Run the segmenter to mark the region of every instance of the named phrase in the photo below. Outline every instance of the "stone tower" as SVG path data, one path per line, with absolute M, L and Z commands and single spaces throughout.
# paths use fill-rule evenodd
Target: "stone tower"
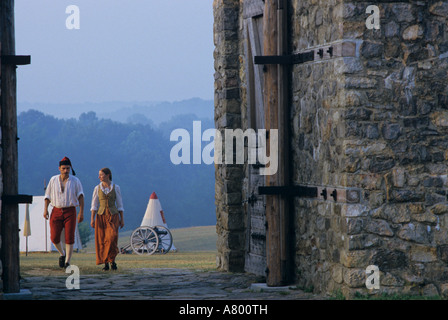
M 313 52 L 313 60 L 290 65 L 287 103 L 289 115 L 290 185 L 317 189 L 317 195 L 293 196 L 290 217 L 293 233 L 292 242 L 295 282 L 318 292 L 332 293 L 340 291 L 348 297 L 356 293 L 403 293 L 433 295 L 448 295 L 448 196 L 447 192 L 448 144 L 448 1 L 400 1 L 290 0 L 287 6 L 288 18 L 287 25 L 289 56 Z M 214 0 L 215 76 L 215 121 L 217 129 L 260 128 L 263 111 L 263 65 L 255 64 L 254 57 L 263 55 L 262 37 L 264 0 Z M 263 209 L 267 195 L 259 194 L 257 186 L 263 186 L 264 177 L 257 175 L 255 165 L 216 164 L 216 191 L 218 246 L 218 266 L 224 270 L 234 271 L 243 270 L 263 274 L 265 259 Z M 366 289 L 366 268 L 373 265 L 379 268 L 379 289 Z M 378 29 L 371 22 L 379 17 Z

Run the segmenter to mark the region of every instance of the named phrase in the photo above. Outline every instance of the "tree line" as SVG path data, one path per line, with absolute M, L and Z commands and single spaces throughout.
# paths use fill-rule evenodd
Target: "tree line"
M 85 197 L 85 221 L 90 225 L 90 208 L 93 189 L 99 183 L 98 172 L 102 167 L 109 167 L 113 175 L 113 181 L 121 187 L 125 211 L 124 215 L 125 225 L 124 230 L 132 230 L 139 227 L 143 218 L 151 193 L 156 192 L 161 203 L 167 223 L 169 228 L 209 225 L 214 225 L 216 221 L 214 198 L 214 166 L 205 164 L 193 165 L 173 165 L 170 160 L 170 151 L 175 143 L 169 139 L 170 128 L 184 128 L 191 131 L 192 121 L 196 120 L 192 114 L 175 117 L 157 128 L 137 123 L 123 123 L 105 119 L 99 119 L 94 111 L 81 114 L 79 119 L 59 119 L 35 110 L 30 110 L 19 114 L 18 118 L 19 154 L 19 194 L 43 195 L 45 186 L 53 175 L 58 174 L 58 162 L 65 156 L 70 158 L 77 177 L 82 181 Z M 213 128 L 213 119 L 200 119 L 205 127 Z

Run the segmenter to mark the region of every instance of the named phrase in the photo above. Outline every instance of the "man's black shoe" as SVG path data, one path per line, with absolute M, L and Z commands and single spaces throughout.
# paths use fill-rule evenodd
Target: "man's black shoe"
M 64 268 L 65 264 L 65 260 L 66 256 L 64 255 L 65 256 L 60 256 L 59 259 L 59 264 L 60 268 Z

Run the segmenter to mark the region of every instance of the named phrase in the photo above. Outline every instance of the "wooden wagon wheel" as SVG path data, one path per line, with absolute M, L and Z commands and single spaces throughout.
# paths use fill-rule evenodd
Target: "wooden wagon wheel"
M 158 236 L 159 241 L 158 252 L 165 254 L 171 249 L 173 240 L 172 239 L 172 235 L 170 231 L 166 227 L 162 226 L 156 226 L 154 228 Z
M 146 253 L 150 255 L 154 253 L 158 249 L 159 243 L 159 239 L 154 229 L 150 227 L 146 226 L 142 226 L 136 229 L 135 229 L 131 236 L 131 242 L 130 240 L 131 247 L 135 253 L 140 254 Z

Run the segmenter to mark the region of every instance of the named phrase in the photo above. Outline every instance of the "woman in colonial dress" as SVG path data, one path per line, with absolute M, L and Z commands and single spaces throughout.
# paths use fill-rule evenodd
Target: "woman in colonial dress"
M 112 270 L 117 270 L 115 259 L 118 253 L 118 227 L 123 228 L 124 224 L 123 213 L 123 202 L 120 187 L 112 182 L 112 174 L 110 168 L 104 168 L 99 171 L 99 177 L 100 183 L 95 188 L 93 192 L 91 210 L 91 225 L 95 230 L 95 238 L 96 260 L 96 265 L 105 264 L 103 270 L 108 271 L 110 263 Z

